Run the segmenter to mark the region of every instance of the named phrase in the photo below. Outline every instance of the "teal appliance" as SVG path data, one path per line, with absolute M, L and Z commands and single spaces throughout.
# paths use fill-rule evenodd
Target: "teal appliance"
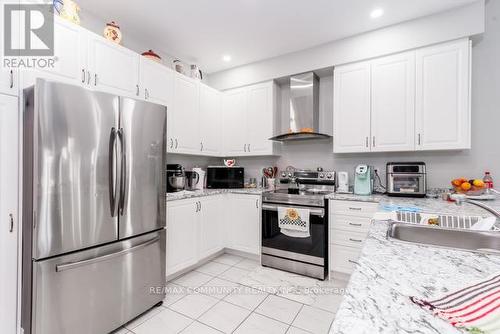
M 354 194 L 361 195 L 368 195 L 372 194 L 373 190 L 373 167 L 365 164 L 361 164 L 356 167 L 355 171 L 354 180 Z

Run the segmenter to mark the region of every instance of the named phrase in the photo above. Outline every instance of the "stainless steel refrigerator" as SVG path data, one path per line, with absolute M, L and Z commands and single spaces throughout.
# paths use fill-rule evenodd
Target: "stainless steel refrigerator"
M 163 300 L 164 296 L 157 288 L 165 285 L 165 223 L 166 217 L 165 196 L 166 128 L 166 107 L 146 102 L 94 91 L 71 85 L 37 79 L 35 86 L 25 90 L 24 104 L 23 193 L 23 267 L 22 290 L 22 325 L 25 334 L 107 333 L 139 315 Z

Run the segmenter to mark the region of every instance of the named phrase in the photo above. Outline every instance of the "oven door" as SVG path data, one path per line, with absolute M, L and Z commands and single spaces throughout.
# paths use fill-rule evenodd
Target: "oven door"
M 398 194 L 405 194 L 409 195 L 414 194 L 414 195 L 425 194 L 426 192 L 425 177 L 421 174 L 396 173 L 392 173 L 388 178 L 388 189 L 389 193 Z
M 291 237 L 281 233 L 278 223 L 278 207 L 292 207 L 290 206 L 267 203 L 263 203 L 262 208 L 262 253 L 270 255 L 321 266 L 325 266 L 328 224 L 327 223 L 327 214 L 325 209 L 320 207 L 305 207 L 295 206 L 298 208 L 308 208 L 310 211 L 310 237 L 305 238 Z

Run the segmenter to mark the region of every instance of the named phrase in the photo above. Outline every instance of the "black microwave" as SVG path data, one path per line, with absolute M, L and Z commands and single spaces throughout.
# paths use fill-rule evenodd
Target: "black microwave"
M 207 167 L 207 188 L 213 189 L 234 188 L 244 188 L 244 168 L 242 167 L 211 166 Z

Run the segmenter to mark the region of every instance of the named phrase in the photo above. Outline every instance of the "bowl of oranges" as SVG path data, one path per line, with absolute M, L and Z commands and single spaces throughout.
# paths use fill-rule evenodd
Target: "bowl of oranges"
M 455 178 L 451 183 L 455 191 L 455 192 L 472 196 L 476 196 L 480 195 L 484 193 L 486 189 L 485 184 L 482 179 L 473 179 L 469 180 L 465 178 Z

